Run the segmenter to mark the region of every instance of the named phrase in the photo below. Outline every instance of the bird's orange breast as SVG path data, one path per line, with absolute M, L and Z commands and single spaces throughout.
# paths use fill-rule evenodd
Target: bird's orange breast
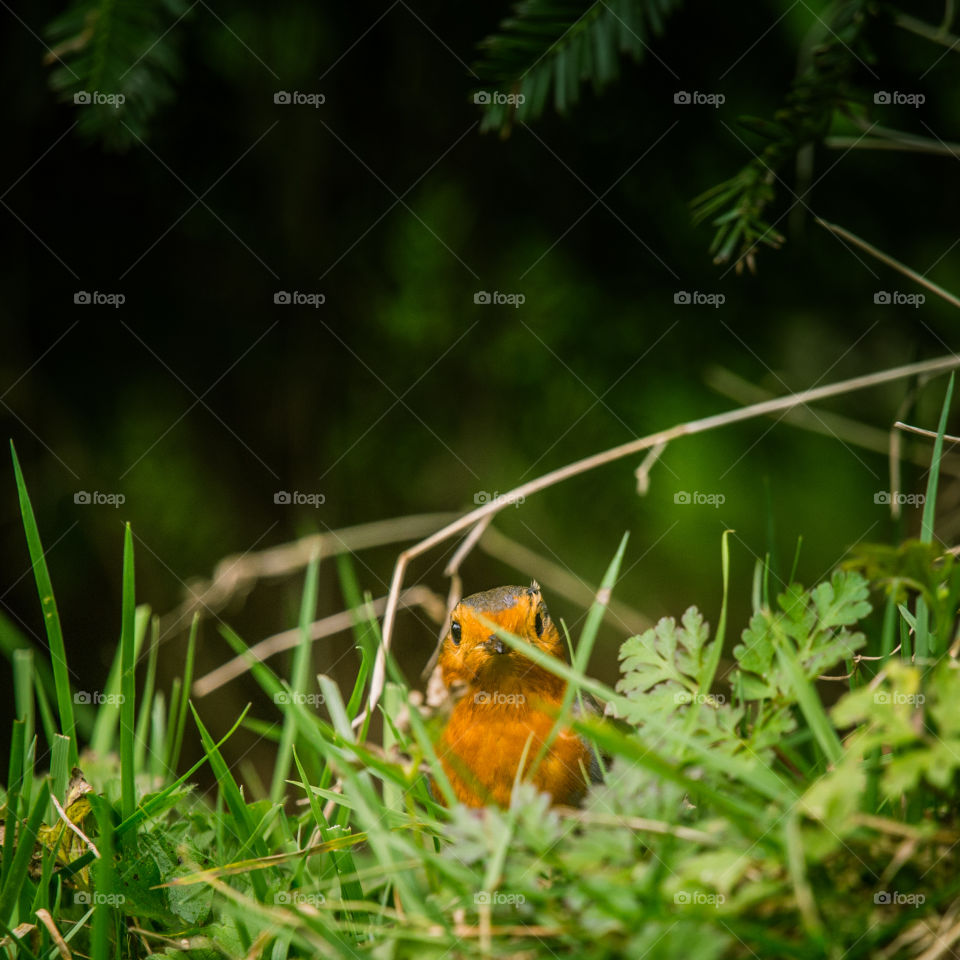
M 554 716 L 527 702 L 516 702 L 516 694 L 500 694 L 507 702 L 498 702 L 492 694 L 487 701 L 478 703 L 475 694 L 469 693 L 456 706 L 440 742 L 440 759 L 458 799 L 467 805 L 480 806 L 490 803 L 508 806 L 518 769 L 526 749 L 525 773 L 530 769 L 554 726 Z M 574 805 L 581 800 L 586 790 L 592 757 L 588 746 L 570 730 L 561 729 L 530 779 L 537 788 L 552 795 L 554 803 Z

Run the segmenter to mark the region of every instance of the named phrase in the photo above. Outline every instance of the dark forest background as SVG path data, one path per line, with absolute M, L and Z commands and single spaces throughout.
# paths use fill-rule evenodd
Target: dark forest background
M 0 157 L 3 346 L 0 350 L 0 421 L 20 454 L 51 569 L 77 688 L 101 689 L 119 634 L 122 522 L 136 533 L 138 599 L 162 616 L 182 602 L 186 583 L 209 577 L 220 558 L 363 522 L 423 512 L 455 512 L 584 455 L 739 404 L 714 388 L 720 368 L 776 395 L 954 351 L 956 309 L 928 292 L 920 307 L 874 303 L 878 291 L 923 292 L 921 287 L 814 223 L 814 215 L 839 224 L 943 286 L 957 290 L 959 156 L 817 143 L 785 161 L 767 216 L 786 237 L 781 250 L 757 249 L 755 273 L 712 261 L 713 227 L 692 223 L 690 201 L 748 164 L 765 142 L 737 122 L 742 114 L 772 118 L 784 104 L 814 35 L 831 32 L 838 6 L 820 3 L 688 4 L 671 11 L 639 61 L 621 57 L 618 77 L 598 92 L 585 83 L 577 103 L 485 132 L 475 91 L 512 88 L 485 79 L 481 40 L 499 32 L 508 5 L 240 3 L 200 2 L 162 8 L 146 62 L 170 54 L 170 72 L 133 74 L 152 110 L 78 106 L 44 57 L 72 34 L 58 3 L 3 6 L 6 142 Z M 908 506 L 898 523 L 874 495 L 891 487 L 884 453 L 768 418 L 673 443 L 653 470 L 648 495 L 638 496 L 633 461 L 622 461 L 544 492 L 498 515 L 496 528 L 589 584 L 597 583 L 625 528 L 633 532 L 616 597 L 650 619 L 698 602 L 715 622 L 720 598 L 720 534 L 732 527 L 733 597 L 745 597 L 756 559 L 771 551 L 776 572 L 786 578 L 801 534 L 798 580 L 815 583 L 860 540 L 892 541 L 917 529 L 920 511 Z M 863 94 L 862 115 L 940 145 L 960 139 L 957 52 L 863 3 L 868 19 L 848 82 Z M 8 644 L 18 635 L 46 647 L 10 463 L 0 470 L 0 608 Z M 900 416 L 934 429 L 943 386 L 904 383 L 843 397 L 825 406 L 883 432 Z M 218 613 L 250 643 L 296 624 L 301 575 L 259 586 Z M 438 626 L 418 612 L 399 618 L 397 642 L 403 669 L 415 677 L 432 649 Z M 530 575 L 475 550 L 462 569 L 468 593 Z M 384 595 L 398 545 L 363 551 L 354 562 L 362 588 Z M 352 638 L 346 632 L 317 645 L 314 666 L 353 683 Z M 445 593 L 451 544 L 415 564 L 407 579 Z M 212 616 L 202 624 L 198 674 L 229 658 Z M 185 630 L 161 636 L 160 682 L 182 670 Z M 610 681 L 623 629 L 609 622 L 591 670 Z M 344 609 L 336 566 L 322 567 L 320 615 Z M 241 678 L 222 689 L 224 725 L 257 690 Z M 549 606 L 577 632 L 584 609 L 545 583 Z M 324 495 L 320 507 L 275 504 L 278 490 Z M 277 291 L 324 294 L 322 306 L 275 304 Z M 724 495 L 722 506 L 675 504 L 678 490 Z M 873 103 L 876 90 L 924 95 L 921 106 Z M 475 304 L 479 290 L 524 295 L 522 306 Z M 679 90 L 724 95 L 722 106 L 675 103 Z M 322 106 L 274 103 L 277 91 L 324 95 Z M 77 292 L 124 295 L 122 306 L 74 303 Z M 124 496 L 123 506 L 75 503 L 78 491 Z M 674 302 L 682 291 L 724 296 L 721 307 Z M 903 490 L 922 491 L 924 469 L 905 465 Z M 936 26 L 943 8 L 921 2 L 910 15 Z M 955 492 L 947 482 L 939 515 L 948 523 Z M 926 455 L 927 442 L 905 438 L 904 451 Z M 822 135 L 852 135 L 840 117 Z M 242 754 L 256 738 L 230 742 Z M 801 205 L 791 193 L 810 183 Z

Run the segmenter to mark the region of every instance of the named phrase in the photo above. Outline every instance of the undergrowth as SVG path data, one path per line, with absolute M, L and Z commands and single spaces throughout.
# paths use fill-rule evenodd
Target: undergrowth
M 583 672 L 625 550 L 625 536 L 577 641 L 572 667 L 541 654 L 509 634 L 503 638 L 608 707 L 602 719 L 573 711 L 566 720 L 608 756 L 605 783 L 592 788 L 581 810 L 554 808 L 527 783 L 517 783 L 511 808 L 477 811 L 441 802 L 450 792 L 432 746 L 439 718 L 420 712 L 395 662 L 379 710 L 383 733 L 373 742 L 366 698 L 379 626 L 348 562 L 340 565 L 344 596 L 354 613 L 358 663 L 355 688 L 345 696 L 327 676 L 310 677 L 309 624 L 315 619 L 319 560 L 307 568 L 300 617 L 301 640 L 287 678 L 258 661 L 250 667 L 270 706 L 259 719 L 247 708 L 227 729 L 189 699 L 198 626 L 194 621 L 183 675 L 170 691 L 157 689 L 158 627 L 147 606 L 136 606 L 133 540 L 128 526 L 123 546 L 121 636 L 112 670 L 95 697 L 72 688 L 67 658 L 79 656 L 64 639 L 35 518 L 15 453 L 14 464 L 26 538 L 48 634 L 46 654 L 3 622 L 0 639 L 13 664 L 16 698 L 3 812 L 0 941 L 7 957 L 402 957 L 537 956 L 679 958 L 941 956 L 959 936 L 960 883 L 955 870 L 960 723 L 956 627 L 960 566 L 933 541 L 933 508 L 952 379 L 935 448 L 921 538 L 895 547 L 863 546 L 819 584 L 773 589 L 764 563 L 754 571 L 751 618 L 737 639 L 727 637 L 729 562 L 726 535 L 721 542 L 722 604 L 714 632 L 696 605 L 621 645 L 621 680 L 611 689 Z M 241 724 L 277 744 L 271 782 L 258 795 L 239 782 L 222 749 Z M 194 725 L 203 744 L 203 760 L 178 774 L 186 726 Z M 191 785 L 205 763 L 217 782 L 210 801 Z M 220 632 L 237 653 L 248 649 L 242 638 L 225 626 Z

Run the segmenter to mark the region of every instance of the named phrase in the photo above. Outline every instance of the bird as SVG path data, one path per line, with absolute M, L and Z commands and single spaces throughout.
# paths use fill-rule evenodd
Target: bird
M 507 645 L 496 633 L 491 624 L 518 637 L 547 654 L 565 661 L 561 635 L 547 608 L 539 585 L 534 580 L 529 587 L 504 586 L 476 593 L 461 600 L 451 611 L 449 630 L 443 640 L 439 660 L 443 683 L 452 693 L 464 689 L 438 742 L 438 756 L 458 801 L 470 807 L 480 807 L 492 803 L 509 808 L 517 772 L 526 749 L 524 775 L 528 773 L 553 728 L 567 689 L 567 682 Z M 572 730 L 562 727 L 530 778 L 536 788 L 551 795 L 553 805 L 580 805 L 590 784 L 603 781 L 599 759 L 592 747 Z

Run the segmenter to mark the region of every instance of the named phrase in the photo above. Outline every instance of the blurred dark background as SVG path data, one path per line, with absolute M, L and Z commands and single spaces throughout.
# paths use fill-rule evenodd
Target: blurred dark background
M 830 10 L 826 4 L 688 5 L 670 18 L 640 65 L 625 59 L 616 83 L 505 137 L 479 133 L 477 46 L 508 12 L 508 5 L 245 3 L 219 8 L 200 0 L 170 30 L 182 62 L 168 99 L 125 146 L 84 131 L 83 110 L 50 92 L 45 29 L 63 10 L 48 1 L 6 8 L 2 45 L 8 137 L 0 158 L 4 349 L 0 350 L 0 417 L 20 456 L 50 565 L 77 689 L 102 688 L 119 634 L 122 523 L 130 520 L 136 538 L 138 599 L 163 616 L 183 602 L 186 583 L 209 576 L 221 558 L 364 522 L 424 512 L 465 512 L 482 492 L 503 492 L 552 468 L 657 430 L 739 405 L 707 381 L 718 366 L 776 395 L 954 351 L 955 309 L 928 292 L 922 307 L 874 304 L 876 291 L 921 292 L 904 277 L 825 231 L 781 188 L 769 212 L 788 237 L 782 251 L 759 250 L 756 276 L 710 262 L 711 227 L 691 224 L 689 200 L 738 171 L 761 145 L 736 124 L 740 113 L 771 117 L 786 97 L 804 38 Z M 496 528 L 590 586 L 597 584 L 625 529 L 632 537 L 615 597 L 650 619 L 698 604 L 715 623 L 720 601 L 720 535 L 732 527 L 732 626 L 744 625 L 755 560 L 771 550 L 782 578 L 803 535 L 797 578 L 808 584 L 824 576 L 856 542 L 908 536 L 920 523 L 912 506 L 896 524 L 873 494 L 891 487 L 884 454 L 769 418 L 674 442 L 652 470 L 649 493 L 638 497 L 633 471 L 642 457 L 623 460 L 539 494 L 497 516 Z M 940 284 L 956 290 L 958 158 L 921 153 L 816 148 L 809 211 L 850 230 Z M 876 55 L 859 79 L 866 89 L 923 92 L 923 107 L 888 107 L 881 122 L 940 142 L 960 139 L 957 54 L 888 23 L 867 37 Z M 218 616 L 251 643 L 295 625 L 303 573 L 261 584 L 202 623 L 198 675 L 229 659 Z M 6 626 L 46 649 L 9 460 L 0 485 L 1 600 Z M 923 386 L 907 381 L 830 400 L 823 407 L 884 432 L 899 415 L 934 429 L 946 380 Z M 401 666 L 417 679 L 439 629 L 422 611 L 400 614 L 396 639 Z M 245 677 L 197 703 L 219 735 L 251 698 L 258 717 L 275 717 Z M 531 575 L 476 549 L 461 571 L 467 593 Z M 350 690 L 357 666 L 349 634 L 343 633 L 316 645 L 314 663 Z M 362 551 L 354 560 L 362 588 L 383 596 L 399 544 Z M 445 594 L 453 541 L 416 562 L 406 578 Z M 594 674 L 613 681 L 623 625 L 609 619 L 593 659 Z M 182 671 L 185 630 L 162 636 L 160 686 Z M 322 564 L 319 616 L 344 609 L 335 563 Z M 549 604 L 577 636 L 584 608 L 545 581 Z M 674 104 L 678 89 L 724 93 L 722 107 Z M 478 290 L 523 294 L 522 307 L 475 304 Z M 724 295 L 720 308 L 674 303 L 680 290 Z M 325 295 L 322 306 L 274 304 L 278 290 Z M 274 104 L 278 90 L 324 95 L 322 106 Z M 724 495 L 721 507 L 674 503 L 678 490 Z M 319 506 L 275 504 L 278 490 L 324 495 Z M 241 731 L 229 747 L 255 759 L 270 747 Z M 122 307 L 74 303 L 79 291 L 124 295 Z M 74 502 L 78 491 L 123 495 L 122 507 Z M 905 464 L 903 490 L 922 490 L 924 468 Z M 940 5 L 920 3 L 912 15 L 939 24 Z M 904 452 L 926 455 L 928 442 L 905 438 Z

